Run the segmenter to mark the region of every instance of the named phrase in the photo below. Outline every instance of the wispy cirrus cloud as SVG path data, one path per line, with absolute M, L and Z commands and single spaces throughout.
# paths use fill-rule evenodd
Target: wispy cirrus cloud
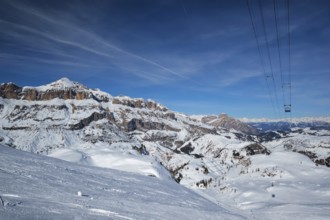
M 201 48 L 192 49 L 184 46 L 181 52 L 175 49 L 167 50 L 166 46 L 178 48 L 186 44 L 183 40 L 182 45 L 177 45 L 178 36 L 174 36 L 167 42 L 163 42 L 157 39 L 148 39 L 153 44 L 160 47 L 159 51 L 142 55 L 145 51 L 134 52 L 117 45 L 110 40 L 106 39 L 104 34 L 93 31 L 88 24 L 80 24 L 69 11 L 61 11 L 54 13 L 46 13 L 42 10 L 31 5 L 26 2 L 12 1 L 5 1 L 19 14 L 18 19 L 7 20 L 0 18 L 0 25 L 8 30 L 6 34 L 11 37 L 24 47 L 37 49 L 46 54 L 54 53 L 53 63 L 64 64 L 58 56 L 65 54 L 68 60 L 66 64 L 75 64 L 72 66 L 79 66 L 75 63 L 80 62 L 81 66 L 88 65 L 100 68 L 117 68 L 122 72 L 126 72 L 145 80 L 153 84 L 160 84 L 169 82 L 187 80 L 197 86 L 201 85 L 205 85 L 206 78 L 202 79 L 198 76 L 205 74 L 219 82 L 218 86 L 212 82 L 208 82 L 208 87 L 229 86 L 253 75 L 231 71 L 232 76 L 229 79 L 218 66 L 221 66 L 223 62 L 232 58 L 239 52 L 245 49 L 247 45 L 235 45 L 228 49 L 224 43 L 206 50 Z M 178 33 L 180 39 L 185 35 L 191 37 L 190 41 L 194 44 L 198 43 L 206 44 L 208 40 L 221 36 L 227 39 L 238 34 L 243 35 L 246 30 L 242 30 L 238 28 L 231 28 L 228 30 L 213 30 L 211 29 L 207 32 L 194 33 L 192 36 L 190 31 Z M 40 61 L 45 62 L 44 57 L 40 57 Z M 223 50 L 218 50 L 222 45 L 225 46 Z M 35 53 L 35 62 L 39 56 Z M 92 14 L 87 16 L 91 17 L 96 16 Z M 153 60 L 146 57 L 152 56 Z M 16 55 L 24 56 L 21 53 Z M 173 45 L 172 46 L 172 42 L 177 42 Z M 197 79 L 193 78 L 197 75 Z
M 27 56 L 13 55 L 15 54 L 0 53 L 0 58 L 1 58 L 3 62 L 9 60 L 15 60 L 16 63 L 19 62 L 23 61 L 36 62 L 48 64 L 57 65 L 61 65 L 77 67 L 90 68 L 95 68 L 95 66 L 87 65 L 89 64 L 84 64 L 80 62 L 74 62 L 63 60 L 54 60 L 48 59 L 38 58 Z
M 67 19 L 63 21 L 60 19 L 56 19 L 39 11 L 24 3 L 12 1 L 6 2 L 9 4 L 24 15 L 34 22 L 24 22 L 25 18 L 21 22 L 23 23 L 17 23 L 1 19 L 0 24 L 12 30 L 26 32 L 30 33 L 51 41 L 56 44 L 61 44 L 62 46 L 71 48 L 89 53 L 93 55 L 100 56 L 104 59 L 103 62 L 120 68 L 125 71 L 129 71 L 136 69 L 133 74 L 152 81 L 168 79 L 167 75 L 171 75 L 175 77 L 185 78 L 185 76 L 169 68 L 143 56 L 137 54 L 126 50 L 115 45 L 109 41 L 105 40 L 97 34 L 80 27 L 76 24 Z M 91 56 L 86 56 L 86 62 L 89 62 Z M 21 38 L 27 38 L 30 36 L 25 36 L 22 34 Z M 127 66 L 133 67 L 135 68 L 127 68 Z M 34 24 L 39 23 L 38 26 Z M 46 50 L 49 48 L 42 48 Z M 56 47 L 56 45 L 50 45 Z M 163 77 L 159 77 L 160 74 Z

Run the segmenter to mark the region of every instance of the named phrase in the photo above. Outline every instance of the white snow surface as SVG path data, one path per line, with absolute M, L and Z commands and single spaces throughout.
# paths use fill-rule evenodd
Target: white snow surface
M 60 159 L 71 162 L 83 164 L 98 167 L 108 168 L 135 173 L 137 173 L 148 176 L 152 176 L 160 178 L 166 177 L 171 180 L 171 178 L 168 172 L 155 161 L 153 157 L 140 155 L 134 150 L 129 150 L 126 152 L 122 152 L 106 147 L 97 147 L 99 148 L 87 149 L 69 149 L 65 148 L 61 149 L 57 149 L 50 154 L 48 156 Z
M 220 204 L 226 204 L 250 212 L 252 218 L 261 219 L 330 219 L 330 175 L 329 168 L 322 166 L 316 167 L 310 159 L 303 155 L 291 152 L 277 152 L 269 155 L 256 155 L 251 157 L 251 166 L 244 168 L 237 166 L 232 167 L 223 179 L 218 179 L 214 186 L 204 190 L 203 192 L 213 198 Z M 216 193 L 220 187 L 221 194 Z
M 211 202 L 188 189 L 168 179 L 162 179 L 110 169 L 100 168 L 67 162 L 49 157 L 34 154 L 17 150 L 0 145 L 0 220 L 27 219 L 115 219 L 222 219 L 247 219 L 239 214 L 231 212 Z

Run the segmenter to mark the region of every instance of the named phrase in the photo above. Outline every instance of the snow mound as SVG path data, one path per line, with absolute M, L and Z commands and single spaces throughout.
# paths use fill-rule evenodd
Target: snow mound
M 84 164 L 97 167 L 108 168 L 140 174 L 150 176 L 161 178 L 165 177 L 170 179 L 170 176 L 167 171 L 156 162 L 152 157 L 140 155 L 136 154 L 136 151 L 126 152 L 127 153 L 115 151 L 108 148 L 98 148 L 96 149 L 60 149 L 56 150 L 50 154 L 48 156 L 60 159 L 71 162 L 77 163 Z

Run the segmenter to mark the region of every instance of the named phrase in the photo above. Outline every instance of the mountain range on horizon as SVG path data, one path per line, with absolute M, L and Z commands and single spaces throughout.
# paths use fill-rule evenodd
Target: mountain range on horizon
M 63 77 L 58 80 L 50 83 L 46 85 L 36 86 L 38 87 L 26 86 L 20 87 L 13 82 L 1 83 L 1 87 L 0 96 L 4 98 L 29 99 L 27 100 L 43 100 L 44 98 L 40 96 L 40 94 L 38 98 L 36 94 L 37 90 L 42 93 L 48 90 L 61 89 L 65 90 L 65 89 L 69 90 L 71 89 L 79 91 L 87 90 L 89 91 L 94 91 L 94 93 L 102 93 L 103 96 L 112 97 L 111 95 L 105 92 L 101 92 L 100 89 L 91 89 L 86 86 L 81 84 L 77 82 L 71 81 L 68 77 Z M 307 116 L 309 117 L 279 118 L 236 118 L 240 121 L 246 123 L 273 123 L 277 122 L 300 123 L 304 123 L 321 122 L 330 123 L 330 116 L 313 116 L 315 117 Z M 192 115 L 190 116 L 196 119 L 200 119 L 204 117 L 212 117 L 217 115 Z M 81 98 L 78 93 L 78 97 L 74 96 L 65 98 L 77 99 Z M 224 115 L 229 115 L 226 113 L 220 113 L 219 116 Z M 31 97 L 31 91 L 36 97 Z M 123 94 L 118 97 L 123 97 Z M 49 98 L 51 99 L 53 97 L 47 97 Z M 137 99 L 142 99 L 141 97 Z M 150 100 L 154 102 L 156 101 Z

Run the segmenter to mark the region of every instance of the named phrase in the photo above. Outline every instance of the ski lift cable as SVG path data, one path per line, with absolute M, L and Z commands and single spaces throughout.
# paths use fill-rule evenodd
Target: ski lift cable
M 261 44 L 258 39 L 255 25 L 253 21 L 252 9 L 251 8 L 249 2 L 249 0 L 246 0 L 251 22 L 253 28 L 254 36 L 256 40 L 258 51 L 262 65 L 263 70 L 265 77 L 267 77 L 266 70 L 264 62 L 262 58 L 261 50 L 261 46 L 260 46 Z
M 283 85 L 283 74 L 282 61 L 280 49 L 279 35 L 277 13 L 276 5 L 276 0 L 273 0 L 273 8 L 275 21 L 276 33 L 277 42 L 278 56 L 280 67 L 281 82 Z
M 277 44 L 278 56 L 280 68 L 280 74 L 282 89 L 283 100 L 283 104 L 285 104 L 285 94 L 283 86 L 284 81 L 283 80 L 283 71 L 282 60 L 280 47 L 279 36 L 279 30 L 278 25 L 277 12 L 276 5 L 277 5 L 275 0 L 273 0 L 273 7 L 275 22 L 276 32 Z
M 276 84 L 276 82 L 274 78 L 274 70 L 272 61 L 270 53 L 270 49 L 269 40 L 267 32 L 265 23 L 265 19 L 263 10 L 261 0 L 259 0 L 258 3 L 259 8 L 261 16 L 262 25 L 262 29 L 264 33 L 266 49 L 267 49 L 267 55 L 270 66 L 270 75 L 272 80 L 274 93 L 275 97 L 275 102 L 277 109 L 278 113 L 280 108 L 279 109 L 278 94 Z
M 290 5 L 289 0 L 286 1 L 287 15 L 287 35 L 288 41 L 287 39 L 288 45 L 288 65 L 287 76 L 285 81 L 283 84 L 283 91 L 285 88 L 287 93 L 288 98 L 286 101 L 285 99 L 284 108 L 285 113 L 290 113 L 290 117 L 291 115 L 292 106 L 291 103 L 291 45 L 290 26 Z
M 251 21 L 253 31 L 256 42 L 259 55 L 260 60 L 266 83 L 269 97 L 270 97 L 271 104 L 274 112 L 274 115 L 276 115 L 276 109 L 273 98 L 272 99 L 271 87 L 270 87 L 268 79 L 269 77 L 267 74 L 266 70 L 266 66 L 262 57 L 263 57 L 261 51 L 261 44 L 259 41 L 256 29 L 256 26 L 253 20 L 253 17 L 252 8 L 250 5 L 249 0 L 246 0 L 247 6 L 249 12 L 249 16 Z
M 288 25 L 287 24 L 288 30 L 287 29 L 288 33 L 288 48 L 289 58 L 288 56 L 289 61 L 289 65 L 288 69 L 289 67 L 288 73 L 289 89 L 289 102 L 291 106 L 291 41 L 290 24 L 290 2 L 291 1 L 287 0 L 287 13 L 288 13 L 287 17 L 287 21 Z
M 270 73 L 272 77 L 273 73 L 273 65 L 271 60 L 270 51 L 270 47 L 268 41 L 269 43 L 268 39 L 268 35 L 266 29 L 265 23 L 264 16 L 263 12 L 262 7 L 261 1 L 259 0 L 258 3 L 259 9 L 261 14 L 262 28 L 264 35 L 265 39 L 265 43 L 267 51 L 267 55 L 270 67 Z
M 282 62 L 283 62 L 281 55 L 280 45 L 279 38 L 279 31 L 278 24 L 277 11 L 277 7 L 276 0 L 273 0 L 273 7 L 275 20 L 276 34 L 277 42 L 278 56 L 280 68 L 281 81 L 282 89 L 283 100 L 284 112 L 291 112 L 291 103 L 290 98 L 286 99 L 291 95 L 289 94 L 285 94 L 289 92 L 290 93 L 290 86 L 291 86 L 290 82 L 285 82 L 283 75 L 283 66 Z M 289 42 L 288 44 L 288 49 L 289 47 Z M 286 26 L 289 27 L 289 26 L 290 25 Z M 289 59 L 289 56 L 288 57 Z

